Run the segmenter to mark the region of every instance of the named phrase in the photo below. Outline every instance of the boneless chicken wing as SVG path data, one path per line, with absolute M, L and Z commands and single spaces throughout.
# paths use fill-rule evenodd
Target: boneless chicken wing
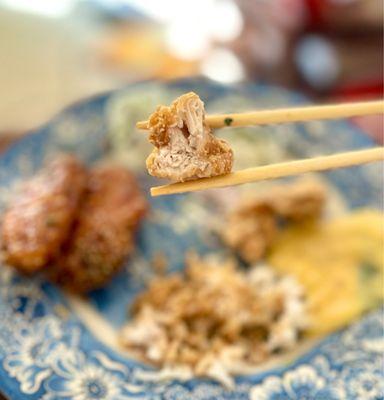
M 191 92 L 183 95 L 174 101 L 170 107 L 160 106 L 149 118 L 150 142 L 156 147 L 146 161 L 148 171 L 151 175 L 176 181 L 184 181 L 225 174 L 231 171 L 233 163 L 233 151 L 225 141 L 214 136 L 205 121 L 204 104 L 196 93 Z

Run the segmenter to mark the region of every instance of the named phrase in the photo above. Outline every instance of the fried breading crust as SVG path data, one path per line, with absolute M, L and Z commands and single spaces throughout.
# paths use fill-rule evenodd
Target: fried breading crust
M 74 292 L 85 293 L 104 286 L 120 268 L 124 260 L 133 249 L 133 238 L 134 232 L 140 220 L 143 216 L 147 208 L 147 204 L 140 191 L 132 174 L 123 168 L 115 166 L 101 166 L 91 170 L 87 184 L 86 193 L 79 212 L 77 221 L 72 236 L 67 245 L 63 255 L 58 261 L 52 272 L 53 280 Z
M 191 92 L 183 95 L 176 99 L 170 107 L 161 106 L 149 117 L 149 125 L 150 133 L 149 140 L 156 147 L 148 157 L 146 163 L 149 174 L 157 177 L 169 179 L 173 181 L 184 181 L 220 175 L 231 172 L 233 164 L 233 152 L 227 142 L 214 136 L 205 120 L 204 104 L 196 93 Z
M 0 236 L 1 248 L 4 261 L 23 272 L 32 273 L 45 267 L 59 252 L 62 245 L 65 240 L 72 225 L 81 196 L 85 187 L 86 173 L 81 163 L 72 156 L 62 155 L 46 165 L 42 171 L 24 184 L 3 216 Z
M 278 228 L 278 219 L 287 222 L 298 222 L 306 220 L 314 220 L 320 217 L 326 201 L 326 189 L 321 183 L 308 179 L 303 178 L 292 183 L 273 187 L 266 193 L 255 197 L 251 196 L 231 210 L 226 217 L 225 226 L 218 232 L 225 243 L 234 250 L 246 261 L 250 263 L 256 262 L 263 257 L 275 239 Z

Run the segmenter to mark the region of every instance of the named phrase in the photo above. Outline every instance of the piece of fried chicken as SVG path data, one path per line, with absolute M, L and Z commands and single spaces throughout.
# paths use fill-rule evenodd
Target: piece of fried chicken
M 24 184 L 13 200 L 3 216 L 0 235 L 1 250 L 4 261 L 23 272 L 31 273 L 43 268 L 57 256 L 63 243 L 66 239 L 75 217 L 79 202 L 85 187 L 86 177 L 86 171 L 77 159 L 68 155 L 58 156 L 54 161 L 47 164 L 41 172 Z
M 125 259 L 132 251 L 134 247 L 134 233 L 147 208 L 147 203 L 140 191 L 135 178 L 131 173 L 122 167 L 111 165 L 94 167 L 90 172 L 83 201 L 82 201 L 73 232 L 61 256 L 53 267 L 51 277 L 55 281 L 66 288 L 74 292 L 85 293 L 105 285 L 121 267 Z
M 150 174 L 157 177 L 170 179 L 175 182 L 215 176 L 228 173 L 232 170 L 233 162 L 233 152 L 227 142 L 214 136 L 205 121 L 204 104 L 196 93 L 191 92 L 181 96 L 174 101 L 171 106 L 159 106 L 155 112 L 149 117 L 150 141 L 156 147 L 146 160 L 147 169 Z
M 304 178 L 291 183 L 274 186 L 265 193 L 260 195 L 246 197 L 227 214 L 223 225 L 219 231 L 219 235 L 226 244 L 237 252 L 245 262 L 254 263 L 261 259 L 273 243 L 277 234 L 279 221 L 288 222 L 298 222 L 308 220 L 315 220 L 320 217 L 326 203 L 326 187 L 319 182 Z

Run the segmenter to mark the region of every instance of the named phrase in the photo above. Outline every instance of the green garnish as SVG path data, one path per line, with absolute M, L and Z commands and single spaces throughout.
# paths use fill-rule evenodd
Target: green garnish
M 230 126 L 232 123 L 233 122 L 233 118 L 226 118 L 225 117 L 224 122 L 226 126 Z
M 365 264 L 361 265 L 359 272 L 361 277 L 364 282 L 374 279 L 376 279 L 379 274 L 378 268 L 375 266 L 368 263 L 363 263 Z

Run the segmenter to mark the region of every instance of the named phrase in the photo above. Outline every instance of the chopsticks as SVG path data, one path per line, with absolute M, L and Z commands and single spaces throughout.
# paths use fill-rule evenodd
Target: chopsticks
M 241 113 L 214 115 L 206 115 L 206 123 L 212 128 L 219 128 L 231 126 L 234 127 L 283 123 L 308 121 L 312 120 L 344 118 L 349 117 L 383 113 L 384 109 L 384 100 L 375 100 L 377 101 L 360 102 L 337 104 L 308 106 L 304 106 L 289 108 L 256 111 Z M 139 121 L 135 126 L 140 129 L 148 129 L 148 121 Z
M 375 161 L 384 160 L 384 147 L 349 152 L 281 163 L 247 169 L 220 176 L 170 184 L 151 188 L 151 195 L 156 196 L 196 191 L 207 189 L 224 187 L 301 174 L 309 172 L 321 171 L 358 165 Z M 303 106 L 290 108 L 254 111 L 250 112 L 218 115 L 206 115 L 206 122 L 212 128 L 218 128 L 230 126 L 234 127 L 308 121 L 313 120 L 332 119 L 384 113 L 384 99 L 375 101 L 325 105 Z M 148 121 L 140 121 L 135 125 L 140 129 L 149 129 Z
M 151 195 L 156 196 L 203 190 L 237 185 L 271 179 L 284 177 L 317 171 L 321 171 L 358 165 L 377 161 L 384 160 L 384 147 L 377 147 L 364 150 L 355 151 L 340 153 L 332 155 L 279 163 L 246 169 L 228 174 L 215 177 L 196 180 L 165 185 L 151 188 Z

